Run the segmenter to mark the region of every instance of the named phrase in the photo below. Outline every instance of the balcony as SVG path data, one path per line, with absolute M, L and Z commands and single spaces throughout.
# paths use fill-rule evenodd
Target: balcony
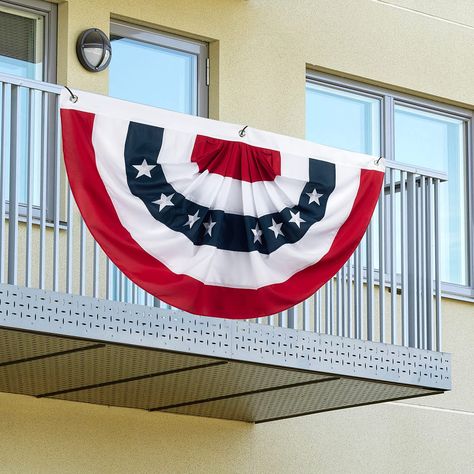
M 442 393 L 451 387 L 450 355 L 442 352 L 438 203 L 439 187 L 447 176 L 388 162 L 385 184 L 374 217 L 361 244 L 339 273 L 311 298 L 288 311 L 253 321 L 242 321 L 193 316 L 162 303 L 127 280 L 109 260 L 89 234 L 75 206 L 61 160 L 58 105 L 59 86 L 0 75 L 1 112 L 0 131 L 0 391 L 58 399 L 255 422 L 261 422 L 362 405 Z

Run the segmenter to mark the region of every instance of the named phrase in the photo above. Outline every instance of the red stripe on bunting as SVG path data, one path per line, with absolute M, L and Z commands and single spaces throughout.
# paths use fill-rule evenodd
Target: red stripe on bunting
M 206 170 L 212 173 L 239 180 L 253 183 L 259 181 L 273 181 L 275 177 L 281 174 L 281 157 L 278 151 L 255 146 L 244 143 L 219 139 L 198 135 L 196 139 L 191 157 L 191 161 L 197 163 L 201 173 Z
M 369 222 L 378 198 L 383 180 L 383 172 L 362 170 L 359 189 L 350 215 L 337 234 L 329 251 L 319 262 L 299 272 L 284 282 L 252 290 L 207 285 L 191 277 L 173 273 L 163 264 L 140 247 L 120 221 L 110 198 L 97 170 L 92 142 L 94 115 L 90 113 L 61 109 L 64 157 L 72 191 L 78 206 L 91 233 L 111 260 L 132 280 L 145 290 L 167 303 L 195 314 L 240 319 L 259 317 L 280 312 L 296 304 L 310 296 L 335 274 L 355 250 Z

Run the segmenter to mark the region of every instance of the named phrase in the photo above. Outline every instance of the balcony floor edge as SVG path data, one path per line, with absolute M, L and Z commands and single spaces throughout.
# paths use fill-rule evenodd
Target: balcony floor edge
M 0 290 L 0 391 L 166 412 L 258 422 L 270 421 L 307 414 L 440 393 L 451 388 L 451 371 L 449 354 L 250 323 L 243 321 L 194 316 L 180 311 L 134 305 L 87 297 L 2 284 Z

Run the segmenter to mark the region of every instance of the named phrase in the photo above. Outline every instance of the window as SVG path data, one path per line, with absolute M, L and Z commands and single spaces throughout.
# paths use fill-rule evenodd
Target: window
M 326 145 L 347 149 L 351 151 L 376 155 L 380 156 L 380 98 L 368 95 L 356 94 L 348 91 L 338 90 L 319 84 L 307 83 L 307 107 L 308 113 L 307 117 L 306 134 L 307 139 Z
M 5 74 L 34 80 L 55 82 L 56 78 L 55 64 L 56 56 L 56 6 L 46 2 L 31 0 L 25 0 L 21 5 L 0 1 L 0 75 Z M 28 189 L 27 176 L 27 156 L 29 145 L 32 151 L 32 204 L 37 208 L 40 203 L 40 188 L 39 183 L 41 155 L 41 97 L 39 93 L 29 94 L 27 88 L 18 88 L 18 96 L 12 95 L 12 90 L 1 81 L 0 90 L 3 99 L 5 139 L 4 148 L 11 151 L 10 134 L 12 116 L 18 116 L 17 137 L 18 179 L 18 198 L 21 207 L 27 200 Z M 9 176 L 7 172 L 3 178 L 7 197 L 10 189 Z M 28 113 L 34 114 L 31 123 L 36 125 L 33 131 L 28 130 Z M 10 166 L 10 153 L 6 153 L 5 170 Z M 5 77 L 5 83 L 10 82 Z M 25 212 L 20 207 L 20 212 Z
M 207 63 L 207 44 L 178 37 L 142 29 L 114 21 L 111 26 L 112 58 L 109 73 L 109 94 L 113 97 L 194 115 L 207 116 L 208 112 Z
M 347 80 L 324 74 L 308 74 L 306 94 L 307 106 L 307 138 L 323 144 L 369 154 L 436 171 L 448 173 L 448 182 L 440 184 L 440 240 L 441 254 L 450 256 L 441 260 L 441 277 L 445 291 L 466 296 L 474 296 L 472 286 L 474 269 L 470 261 L 472 250 L 469 246 L 469 210 L 472 204 L 468 191 L 469 184 L 468 171 L 472 157 L 469 131 L 472 125 L 472 115 L 470 111 Z
M 109 96 L 193 115 L 208 116 L 208 86 L 207 81 L 208 47 L 205 43 L 137 27 L 115 21 L 111 25 L 112 59 L 109 70 Z M 111 297 L 117 300 L 142 304 L 150 304 L 149 296 L 126 279 L 114 265 L 110 271 L 109 290 Z
M 26 78 L 52 82 L 55 82 L 55 49 L 56 27 L 56 6 L 46 2 L 38 1 L 22 1 L 21 5 L 0 1 L 0 73 L 9 74 Z

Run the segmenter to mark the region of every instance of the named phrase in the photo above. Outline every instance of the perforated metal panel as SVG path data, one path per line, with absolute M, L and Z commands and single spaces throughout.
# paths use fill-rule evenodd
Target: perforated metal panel
M 312 373 L 247 364 L 229 362 L 219 366 L 205 367 L 195 370 L 158 376 L 124 383 L 67 393 L 57 396 L 57 398 L 100 404 L 155 409 L 168 406 L 239 393 L 281 387 L 301 383 L 323 380 L 329 376 Z
M 94 346 L 94 343 L 80 340 L 68 339 L 63 337 L 59 337 L 28 333 L 10 330 L 0 331 L 0 366 L 8 364 L 16 361 L 30 359 L 40 356 L 73 350 L 80 348 L 85 348 L 90 346 Z
M 206 366 L 215 363 L 213 359 L 181 354 L 111 345 L 97 344 L 92 344 L 85 341 L 75 341 L 83 344 L 82 350 L 52 353 L 48 351 L 41 357 L 30 360 L 21 359 L 16 363 L 0 366 L 0 391 L 28 394 L 38 396 L 43 396 L 66 390 L 73 390 L 79 387 L 102 384 L 173 371 L 185 368 Z M 26 340 L 34 345 L 34 339 L 38 338 L 40 348 L 44 340 L 42 335 L 23 333 Z M 0 346 L 5 338 L 10 338 L 10 331 L 0 330 Z M 22 333 L 17 333 L 17 341 L 21 338 Z
M 351 376 L 358 376 L 368 378 L 443 389 L 451 389 L 450 368 L 450 354 L 387 344 L 321 334 L 253 324 L 235 324 L 232 335 L 235 346 L 232 354 L 240 360 L 257 360 L 263 363 L 273 363 Z
M 182 312 L 137 306 L 5 285 L 0 285 L 0 391 L 92 403 L 259 422 L 316 412 L 436 393 L 450 387 L 450 356 L 446 354 L 281 328 L 277 328 L 243 322 L 191 316 Z
M 53 333 L 66 336 L 147 347 L 179 352 L 322 372 L 449 390 L 451 386 L 449 354 L 308 332 L 255 324 L 243 321 L 194 316 L 181 311 L 161 309 L 8 285 L 0 285 L 0 326 Z
M 284 389 L 194 404 L 166 409 L 164 411 L 181 414 L 238 420 L 252 422 L 261 422 L 268 421 L 354 406 L 371 404 L 378 402 L 431 394 L 426 390 L 401 386 L 349 379 L 341 379 L 337 380 L 327 381 L 316 384 L 303 385 Z

